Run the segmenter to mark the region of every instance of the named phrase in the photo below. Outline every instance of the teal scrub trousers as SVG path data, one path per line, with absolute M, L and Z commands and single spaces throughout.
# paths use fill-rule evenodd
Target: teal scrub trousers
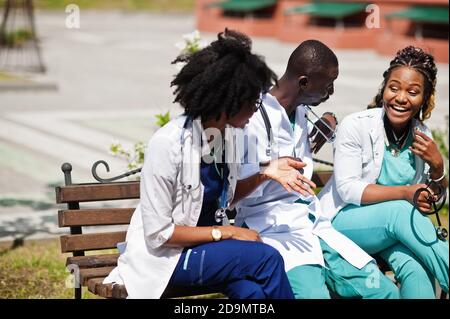
M 437 238 L 436 230 L 430 219 L 421 213 L 405 200 L 395 200 L 365 206 L 348 205 L 337 214 L 332 223 L 335 228 L 357 244 L 369 254 L 379 254 L 390 266 L 401 286 L 401 298 L 435 298 L 434 278 L 436 278 L 442 289 L 448 293 L 449 275 L 449 246 L 447 241 L 443 241 Z
M 295 267 L 287 272 L 288 278 L 296 299 L 330 299 L 330 290 L 342 298 L 384 299 L 398 299 L 400 296 L 398 288 L 391 280 L 381 273 L 375 262 L 371 262 L 361 269 L 359 269 L 349 263 L 343 258 L 333 249 L 320 239 L 321 246 L 325 262 L 325 267 L 318 265 L 304 265 Z

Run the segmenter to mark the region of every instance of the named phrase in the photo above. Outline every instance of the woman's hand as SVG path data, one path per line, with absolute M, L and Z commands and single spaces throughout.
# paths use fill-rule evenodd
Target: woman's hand
M 269 165 L 265 167 L 262 173 L 266 178 L 272 179 L 276 181 L 282 185 L 288 192 L 295 191 L 300 193 L 305 196 L 314 195 L 313 189 L 317 186 L 311 181 L 302 175 L 299 170 L 306 166 L 306 164 L 295 158 L 286 156 L 270 161 Z
M 429 137 L 425 134 L 415 129 L 414 135 L 414 139 L 412 145 L 410 149 L 414 154 L 418 156 L 430 165 L 431 172 L 435 174 L 434 178 L 439 178 L 444 170 L 443 159 L 435 142 Z
M 417 207 L 420 211 L 425 212 L 431 212 L 431 202 L 429 199 L 429 193 L 424 191 L 422 192 L 421 192 L 417 199 Z M 414 201 L 413 201 L 416 191 L 421 188 L 427 188 L 427 184 L 415 184 L 417 185 L 405 186 L 405 200 L 409 201 L 412 205 L 415 205 Z
M 223 239 L 233 239 L 238 240 L 255 241 L 262 242 L 258 232 L 254 230 L 241 227 L 231 226 L 233 225 L 229 225 L 225 226 L 219 226 L 220 231 L 221 229 Z

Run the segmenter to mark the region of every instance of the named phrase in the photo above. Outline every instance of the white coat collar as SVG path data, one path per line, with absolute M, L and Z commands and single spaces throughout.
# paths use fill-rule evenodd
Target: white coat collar
M 201 185 L 200 176 L 200 165 L 202 152 L 201 147 L 202 143 L 201 140 L 205 141 L 206 137 L 200 120 L 196 119 L 189 122 L 188 117 L 185 115 L 180 116 L 180 122 L 182 129 L 181 146 L 182 164 L 183 168 L 181 172 L 183 183 L 187 185 L 191 185 L 190 189 L 196 189 Z M 207 144 L 209 143 L 203 143 L 203 145 Z
M 383 135 L 384 137 L 384 128 L 383 119 L 385 112 L 383 108 L 378 112 L 373 113 L 375 114 L 369 114 L 368 116 L 374 118 L 376 125 L 369 129 L 369 134 L 372 144 L 372 145 L 376 145 L 381 138 L 384 142 Z
M 373 117 L 375 120 L 375 124 L 373 128 L 369 130 L 369 134 L 371 139 L 373 150 L 376 155 L 384 153 L 384 134 L 384 120 L 385 111 L 383 107 L 372 110 L 374 114 L 366 114 L 366 116 Z M 415 163 L 416 175 L 414 179 L 414 183 L 424 182 L 426 176 L 429 170 L 429 166 L 418 156 L 414 155 L 415 159 Z M 413 117 L 412 122 L 412 129 L 413 131 L 417 129 L 427 135 L 431 137 L 431 134 L 428 128 L 419 121 Z M 375 165 L 381 167 L 383 156 L 375 156 Z
M 211 149 L 203 126 L 199 117 L 184 129 L 183 137 L 184 139 L 183 162 L 184 167 L 183 174 L 183 178 L 186 182 L 190 181 L 193 189 L 197 188 L 201 185 L 200 172 L 201 155 L 207 155 L 211 153 Z M 227 124 L 224 135 L 226 143 L 226 162 L 229 167 L 228 183 L 229 187 L 228 192 L 228 200 L 230 204 L 234 196 L 234 191 L 237 180 L 237 165 L 240 161 L 240 154 L 235 146 L 236 144 L 234 133 L 235 129 Z M 186 116 L 183 116 L 182 125 L 186 122 Z M 200 135 L 202 140 L 200 141 Z
M 311 177 L 313 168 L 312 157 L 308 135 L 308 125 L 306 116 L 307 112 L 307 108 L 302 104 L 298 105 L 295 111 L 295 123 L 293 128 L 288 115 L 284 107 L 279 102 L 276 97 L 268 93 L 267 93 L 264 101 L 264 105 L 267 106 L 267 112 L 273 129 L 274 139 L 272 156 L 286 156 L 284 155 L 300 157 L 303 162 L 307 163 L 307 167 L 305 170 L 305 176 Z

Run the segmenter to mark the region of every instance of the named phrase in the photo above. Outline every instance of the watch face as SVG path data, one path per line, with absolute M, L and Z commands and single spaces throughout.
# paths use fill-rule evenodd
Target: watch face
M 217 241 L 221 239 L 222 235 L 220 230 L 216 228 L 213 228 L 212 231 L 212 236 L 215 241 Z

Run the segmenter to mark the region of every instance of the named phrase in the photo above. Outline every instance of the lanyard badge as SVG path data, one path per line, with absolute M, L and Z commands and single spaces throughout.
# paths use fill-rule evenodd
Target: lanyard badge
M 222 225 L 229 225 L 230 223 L 229 221 L 226 213 L 228 204 L 227 197 L 228 183 L 228 179 L 224 176 L 223 175 L 224 180 L 223 181 L 223 186 L 221 195 L 219 208 L 216 210 L 215 215 L 215 221 L 218 223 L 222 222 Z

